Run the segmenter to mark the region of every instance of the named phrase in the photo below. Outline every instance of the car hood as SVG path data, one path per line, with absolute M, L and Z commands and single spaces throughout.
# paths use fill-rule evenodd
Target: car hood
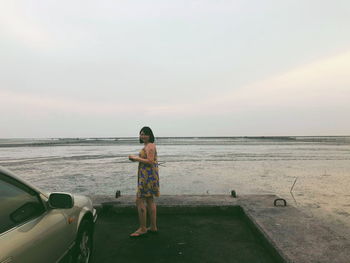
M 74 206 L 77 206 L 82 207 L 86 206 L 91 209 L 93 207 L 91 199 L 89 197 L 80 195 L 73 194 L 74 202 Z

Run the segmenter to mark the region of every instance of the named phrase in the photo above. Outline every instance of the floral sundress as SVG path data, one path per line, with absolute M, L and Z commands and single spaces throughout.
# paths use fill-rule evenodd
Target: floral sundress
M 140 162 L 138 168 L 138 178 L 137 197 L 142 198 L 154 197 L 153 196 L 159 197 L 160 194 L 159 189 L 159 172 L 157 158 L 157 152 L 155 152 L 155 164 L 149 165 L 150 164 L 145 164 Z M 145 150 L 143 149 L 139 152 L 139 157 L 144 158 L 142 159 L 147 159 L 147 155 Z

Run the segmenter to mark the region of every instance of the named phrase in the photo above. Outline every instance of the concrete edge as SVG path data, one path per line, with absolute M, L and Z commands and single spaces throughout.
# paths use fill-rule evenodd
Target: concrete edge
M 256 231 L 257 235 L 261 235 L 262 240 L 267 243 L 269 244 L 269 246 L 265 246 L 274 256 L 278 258 L 281 262 L 292 263 L 292 262 L 274 240 L 268 234 L 264 229 L 254 218 L 248 211 L 241 206 L 242 207 L 243 215 L 247 217 L 248 218 L 247 222 L 251 225 L 252 228 L 256 228 Z

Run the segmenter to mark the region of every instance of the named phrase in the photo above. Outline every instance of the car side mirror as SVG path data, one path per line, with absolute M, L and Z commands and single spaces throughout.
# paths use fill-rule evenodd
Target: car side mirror
M 74 200 L 72 195 L 71 194 L 63 193 L 51 193 L 48 201 L 51 208 L 66 209 L 72 208 L 74 205 Z

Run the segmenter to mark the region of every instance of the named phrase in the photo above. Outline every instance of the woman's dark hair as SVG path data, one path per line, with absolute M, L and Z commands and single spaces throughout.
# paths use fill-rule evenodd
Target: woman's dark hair
M 151 136 L 150 137 L 149 142 L 154 143 L 155 139 L 155 138 L 151 129 L 152 128 L 150 128 L 146 126 L 144 127 L 140 130 L 139 134 L 141 134 L 142 131 L 145 135 Z M 139 142 L 142 143 L 143 143 L 142 139 L 140 137 Z

